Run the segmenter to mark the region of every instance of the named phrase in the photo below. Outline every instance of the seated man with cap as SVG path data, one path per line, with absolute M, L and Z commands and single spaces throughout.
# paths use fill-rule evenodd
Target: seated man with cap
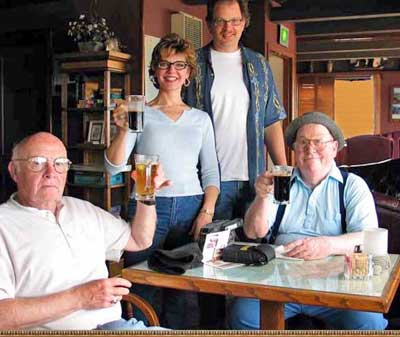
M 105 260 L 119 260 L 123 250 L 136 251 L 143 250 L 151 245 L 156 223 L 156 207 L 139 203 L 131 225 L 86 201 L 63 196 L 68 170 L 71 163 L 66 156 L 66 149 L 62 142 L 50 133 L 40 132 L 24 139 L 14 147 L 11 160 L 8 166 L 10 175 L 17 185 L 17 192 L 12 195 L 8 201 L 0 206 L 0 329 L 50 329 L 65 330 L 88 329 L 120 329 L 127 330 L 146 329 L 143 322 L 132 319 L 128 321 L 121 319 L 121 306 L 119 302 L 124 294 L 128 294 L 131 283 L 125 279 L 117 277 L 109 278 Z M 162 170 L 159 166 L 154 181 L 157 188 L 170 185 L 170 181 L 165 179 Z
M 290 123 L 285 133 L 285 141 L 294 150 L 296 167 L 291 178 L 290 203 L 286 207 L 282 217 L 277 215 L 279 206 L 273 202 L 273 178 L 271 173 L 266 172 L 258 177 L 255 184 L 256 196 L 246 214 L 244 228 L 246 235 L 252 239 L 268 237 L 269 228 L 278 228 L 275 244 L 284 246 L 287 256 L 299 258 L 306 260 L 322 259 L 332 255 L 348 254 L 354 251 L 354 247 L 362 243 L 362 230 L 366 228 L 377 228 L 378 224 L 374 201 L 367 184 L 359 177 L 351 173 L 345 173 L 338 169 L 334 160 L 337 153 L 344 145 L 344 137 L 337 124 L 325 114 L 318 112 L 309 112 Z M 381 313 L 334 309 L 325 307 L 287 303 L 285 307 L 285 318 L 287 319 L 300 313 L 321 319 L 332 329 L 341 329 L 382 330 L 386 328 L 387 322 Z M 259 313 L 260 307 L 258 299 L 238 298 L 233 301 L 230 319 L 231 329 L 260 329 Z

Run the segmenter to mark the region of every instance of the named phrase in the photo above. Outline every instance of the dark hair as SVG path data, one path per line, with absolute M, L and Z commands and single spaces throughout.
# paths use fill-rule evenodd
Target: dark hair
M 239 6 L 241 11 L 242 16 L 245 20 L 245 27 L 248 27 L 250 23 L 250 15 L 248 5 L 248 0 L 208 0 L 207 7 L 207 13 L 206 20 L 209 25 L 213 25 L 214 15 L 214 9 L 216 4 L 220 2 L 234 2 L 238 3 Z
M 176 33 L 170 33 L 163 37 L 153 49 L 151 62 L 149 68 L 149 75 L 151 80 L 156 88 L 159 89 L 159 84 L 155 75 L 156 70 L 160 61 L 162 60 L 162 56 L 167 56 L 172 55 L 178 53 L 183 53 L 190 68 L 190 74 L 189 79 L 191 79 L 195 76 L 196 72 L 196 60 L 195 51 L 193 46 L 191 42 L 182 38 Z

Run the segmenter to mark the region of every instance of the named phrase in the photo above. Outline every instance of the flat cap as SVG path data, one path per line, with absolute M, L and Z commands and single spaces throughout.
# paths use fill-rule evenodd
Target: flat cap
M 324 113 L 318 112 L 308 112 L 293 120 L 288 126 L 285 131 L 285 140 L 287 145 L 292 146 L 296 138 L 297 131 L 303 126 L 309 124 L 320 124 L 326 127 L 330 132 L 335 140 L 338 141 L 338 150 L 342 149 L 345 145 L 344 137 L 342 132 L 336 123 L 329 116 Z

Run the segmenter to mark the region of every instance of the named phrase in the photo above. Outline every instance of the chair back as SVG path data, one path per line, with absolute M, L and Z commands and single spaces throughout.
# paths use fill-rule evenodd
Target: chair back
M 338 166 L 345 165 L 349 166 L 358 165 L 365 165 L 383 162 L 393 159 L 393 139 L 377 135 L 362 135 L 349 138 L 345 141 L 347 145 L 337 154 L 336 162 Z

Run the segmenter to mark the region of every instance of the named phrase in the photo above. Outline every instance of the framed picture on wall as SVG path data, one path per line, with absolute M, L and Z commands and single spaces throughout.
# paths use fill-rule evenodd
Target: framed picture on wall
M 391 119 L 400 120 L 400 85 L 396 85 L 398 86 L 392 86 L 391 88 L 391 92 L 390 109 Z
M 110 125 L 110 141 L 112 142 L 116 135 L 118 131 L 118 129 L 115 123 L 113 122 L 111 122 Z M 105 130 L 103 127 L 103 130 L 100 144 L 105 144 Z
M 87 140 L 89 143 L 96 144 L 100 144 L 102 138 L 104 122 L 103 120 L 90 120 L 89 123 L 88 132 L 88 136 Z

